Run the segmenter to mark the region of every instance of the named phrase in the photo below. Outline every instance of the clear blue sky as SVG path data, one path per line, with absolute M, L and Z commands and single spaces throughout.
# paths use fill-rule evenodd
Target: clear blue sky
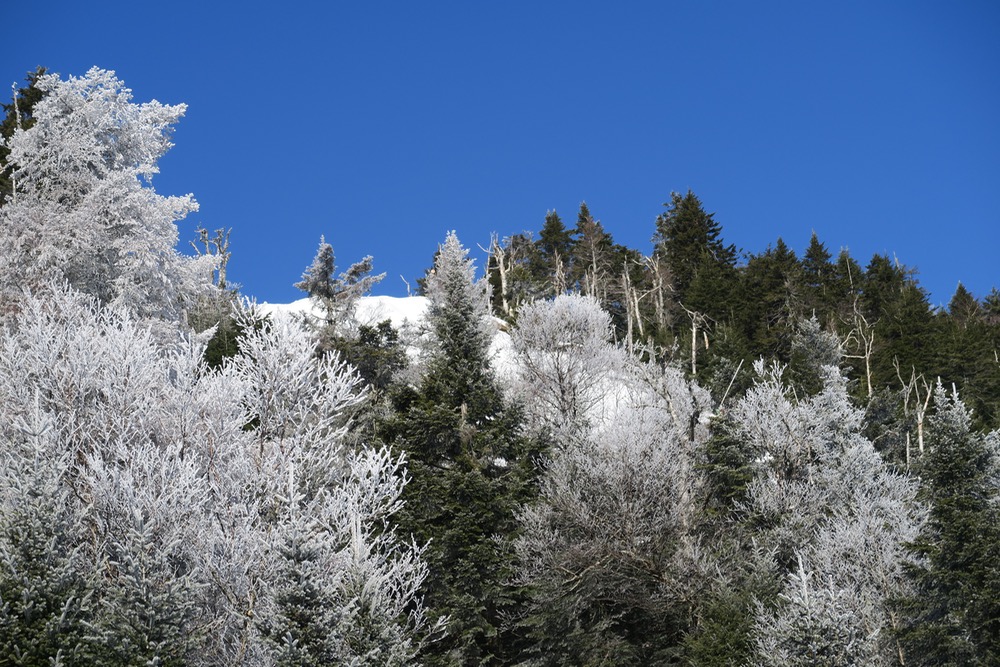
M 915 268 L 933 303 L 946 303 L 959 281 L 982 298 L 1000 279 L 1000 1 L 684 2 L 318 2 L 312 3 L 74 2 L 16 2 L 5 9 L 0 71 L 10 84 L 41 64 L 63 75 L 82 74 L 93 65 L 115 70 L 141 101 L 189 104 L 154 186 L 163 194 L 195 193 L 202 210 L 181 224 L 182 240 L 192 238 L 195 226 L 233 227 L 231 278 L 260 300 L 289 301 L 303 296 L 292 285 L 310 262 L 322 233 L 333 244 L 341 268 L 369 253 L 388 276 L 376 292 L 400 295 L 430 263 L 435 247 L 452 228 L 467 246 L 487 245 L 490 235 L 540 229 L 547 210 L 556 209 L 571 227 L 583 199 L 617 241 L 648 253 L 655 220 L 672 191 L 693 190 L 722 225 L 725 239 L 748 252 L 761 252 L 780 236 L 800 254 L 814 230 L 833 253 L 846 246 L 864 266 L 873 253 L 886 253 Z

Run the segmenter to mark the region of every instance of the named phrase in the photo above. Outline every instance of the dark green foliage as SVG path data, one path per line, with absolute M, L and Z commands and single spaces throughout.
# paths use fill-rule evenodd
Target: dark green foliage
M 799 317 L 802 288 L 802 271 L 794 252 L 779 238 L 774 248 L 768 248 L 763 254 L 751 256 L 743 272 L 743 290 L 746 296 L 743 316 L 746 320 L 747 334 L 754 350 L 766 358 L 787 362 L 791 354 L 791 341 L 794 330 L 793 324 Z
M 750 587 L 711 592 L 699 606 L 697 622 L 684 640 L 684 664 L 700 667 L 734 667 L 746 664 L 754 657 L 752 637 L 753 621 L 753 603 L 755 596 Z
M 1000 347 L 1000 326 L 990 323 L 988 313 L 983 310 L 978 301 L 960 284 L 949 305 L 948 313 L 939 313 L 934 324 L 933 350 L 936 363 L 934 369 L 945 383 L 954 382 L 960 389 L 964 402 L 971 410 L 975 426 L 980 428 L 1000 426 L 1000 363 L 996 354 Z
M 95 621 L 97 664 L 122 667 L 139 664 L 152 664 L 167 667 L 181 667 L 190 661 L 192 653 L 198 649 L 204 638 L 191 630 L 194 620 L 203 610 L 198 609 L 192 578 L 187 574 L 188 564 L 170 562 L 170 557 L 158 552 L 161 546 L 155 543 L 151 528 L 141 527 L 130 538 L 138 542 L 130 545 L 110 545 L 106 566 L 113 576 L 101 586 L 98 603 L 100 612 Z
M 737 255 L 735 246 L 725 244 L 721 237 L 721 225 L 714 220 L 714 214 L 706 213 L 700 200 L 689 190 L 686 195 L 672 193 L 670 203 L 664 205 L 669 209 L 657 218 L 654 238 L 654 254 L 663 256 L 669 269 L 676 300 L 689 308 L 714 315 L 720 312 L 711 297 L 722 295 L 733 282 Z
M 214 294 L 204 299 L 188 314 L 188 323 L 194 331 L 200 333 L 215 326 L 215 330 L 205 347 L 204 358 L 210 368 L 219 368 L 226 359 L 234 356 L 238 353 L 241 330 L 232 314 L 233 307 L 238 297 L 235 291 L 219 290 Z
M 804 316 L 814 316 L 822 323 L 826 323 L 830 314 L 833 310 L 833 291 L 830 284 L 834 273 L 834 266 L 830 261 L 832 256 L 823 243 L 819 241 L 818 237 L 814 231 L 802 259 L 803 306 Z
M 387 390 L 396 374 L 406 366 L 406 354 L 400 342 L 398 333 L 393 327 L 390 320 L 385 320 L 373 326 L 361 325 L 358 329 L 356 338 L 341 337 L 333 342 L 333 348 L 340 352 L 345 360 L 355 368 L 369 387 L 381 391 Z
M 704 445 L 701 467 L 706 482 L 705 507 L 707 517 L 724 516 L 736 511 L 745 499 L 747 486 L 754 478 L 754 462 L 760 453 L 751 451 L 745 443 L 733 433 L 734 425 L 723 417 L 716 420 L 712 430 L 713 434 Z
M 394 392 L 394 414 L 381 429 L 387 441 L 407 453 L 410 479 L 403 494 L 405 505 L 396 518 L 399 532 L 429 545 L 424 556 L 431 569 L 422 591 L 431 616 L 449 615 L 449 631 L 443 639 L 427 646 L 423 661 L 433 665 L 509 663 L 520 647 L 506 620 L 517 610 L 516 591 L 507 585 L 513 574 L 513 556 L 507 544 L 516 529 L 515 510 L 531 496 L 534 472 L 533 443 L 520 436 L 520 414 L 506 404 L 494 380 L 487 354 L 492 335 L 484 286 L 473 282 L 474 271 L 453 234 L 442 248 L 426 287 L 431 301 L 429 319 L 436 346 L 419 388 Z
M 276 667 L 319 667 L 336 664 L 337 658 L 329 643 L 329 627 L 336 610 L 334 605 L 315 584 L 317 577 L 317 546 L 310 543 L 307 535 L 301 531 L 295 531 L 287 537 L 282 549 L 283 576 L 277 584 L 278 592 L 274 595 L 278 610 L 271 625 L 261 627 L 261 632 L 272 651 Z
M 928 451 L 921 466 L 922 498 L 931 507 L 929 520 L 912 548 L 917 560 L 910 571 L 917 591 L 902 605 L 907 621 L 902 638 L 907 649 L 908 665 L 996 665 L 1000 660 L 1000 518 L 998 478 L 1000 462 L 995 441 L 973 431 L 968 411 L 955 395 L 948 396 L 939 384 L 935 394 L 936 413 L 931 417 L 928 438 Z
M 79 526 L 74 526 L 69 512 L 59 502 L 52 489 L 27 475 L 22 480 L 24 493 L 0 520 L 0 666 L 46 666 L 59 655 L 65 665 L 82 664 L 92 648 L 88 643 L 89 628 L 96 611 L 81 552 Z
M 582 202 L 580 206 L 576 228 L 574 229 L 571 249 L 572 259 L 570 270 L 569 286 L 573 290 L 600 298 L 599 294 L 612 279 L 614 271 L 613 250 L 614 244 L 612 238 L 605 230 L 600 221 L 593 218 L 586 203 Z
M 569 260 L 572 244 L 571 232 L 566 228 L 557 212 L 553 210 L 546 214 L 545 221 L 539 235 L 539 240 L 537 244 L 542 256 L 548 264 L 547 268 L 554 273 L 559 264 L 564 264 Z
M 211 368 L 221 367 L 225 360 L 236 355 L 239 348 L 240 327 L 231 316 L 227 314 L 218 322 L 216 330 L 206 346 L 204 355 L 207 365 Z

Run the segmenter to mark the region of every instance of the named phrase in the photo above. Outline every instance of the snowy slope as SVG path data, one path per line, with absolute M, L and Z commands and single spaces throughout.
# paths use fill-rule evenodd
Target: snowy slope
M 359 324 L 372 325 L 389 319 L 395 329 L 418 334 L 423 330 L 428 306 L 428 298 L 421 296 L 401 297 L 379 296 L 366 296 L 359 299 L 356 307 L 355 316 Z M 491 356 L 496 372 L 506 378 L 512 370 L 512 353 L 509 334 L 500 330 L 499 323 L 491 348 Z M 285 314 L 293 316 L 308 314 L 319 316 L 319 312 L 308 297 L 286 304 L 261 303 L 260 307 L 264 313 L 271 315 Z M 417 350 L 410 350 L 411 357 L 416 356 Z
M 355 314 L 359 324 L 372 325 L 389 318 L 396 329 L 402 328 L 407 321 L 412 325 L 418 325 L 424 321 L 428 304 L 427 298 L 420 296 L 406 297 L 368 296 L 359 298 Z M 265 303 L 259 305 L 266 314 L 286 313 L 291 314 L 307 313 L 319 316 L 321 312 L 314 307 L 311 300 L 307 297 L 288 304 L 275 304 Z

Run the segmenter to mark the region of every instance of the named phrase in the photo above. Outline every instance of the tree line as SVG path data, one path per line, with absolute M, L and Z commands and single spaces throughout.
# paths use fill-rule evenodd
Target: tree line
M 455 232 L 444 238 L 420 287 L 427 300 L 426 322 L 413 328 L 357 321 L 356 304 L 379 280 L 368 257 L 338 273 L 332 245 L 323 240 L 298 285 L 316 306 L 303 317 L 266 316 L 227 282 L 228 230 L 199 231 L 197 257 L 179 253 L 176 222 L 197 208 L 194 199 L 160 196 L 150 184 L 184 105 L 136 104 L 115 73 L 97 69 L 67 80 L 38 70 L 5 110 L 0 238 L 0 665 L 993 665 L 1000 660 L 1000 441 L 996 421 L 997 291 L 980 301 L 960 287 L 946 310 L 933 310 L 911 271 L 879 255 L 863 268 L 843 250 L 835 260 L 815 235 L 801 260 L 780 240 L 761 254 L 741 256 L 694 194 L 674 194 L 657 220 L 651 257 L 616 244 L 583 204 L 573 230 L 550 211 L 540 232 L 493 240 L 483 280 Z

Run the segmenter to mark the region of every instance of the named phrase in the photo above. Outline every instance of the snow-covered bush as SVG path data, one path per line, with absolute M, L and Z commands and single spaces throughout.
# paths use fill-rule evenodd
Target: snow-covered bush
M 534 428 L 551 430 L 556 438 L 577 433 L 601 420 L 604 414 L 601 408 L 615 393 L 614 388 L 625 362 L 625 354 L 611 343 L 612 335 L 611 318 L 593 297 L 577 295 L 560 295 L 551 300 L 539 300 L 522 307 L 512 337 L 516 372 L 513 393 L 523 404 Z
M 748 448 L 759 453 L 756 479 L 750 485 L 744 510 L 760 531 L 758 540 L 774 552 L 777 570 L 785 572 L 785 587 L 776 605 L 762 604 L 757 609 L 756 638 L 761 665 L 817 664 L 830 665 L 895 664 L 898 648 L 894 634 L 900 622 L 891 604 L 907 590 L 903 569 L 904 545 L 916 537 L 924 517 L 916 499 L 916 481 L 891 470 L 862 433 L 863 413 L 849 403 L 845 378 L 833 367 L 823 368 L 823 388 L 814 396 L 798 401 L 791 397 L 778 369 L 757 363 L 759 381 L 734 407 L 731 417 Z
M 531 652 L 540 664 L 657 664 L 666 661 L 685 631 L 694 588 L 698 585 L 705 564 L 691 529 L 698 511 L 700 477 L 695 467 L 698 449 L 709 433 L 699 419 L 710 403 L 707 393 L 685 380 L 679 369 L 632 361 L 615 373 L 617 407 L 610 417 L 589 425 L 572 414 L 553 414 L 575 425 L 573 429 L 560 429 L 541 483 L 541 498 L 521 512 L 522 532 L 516 543 L 522 581 L 532 596 L 527 621 L 536 642 Z M 550 377 L 568 379 L 567 384 L 589 392 L 588 377 L 604 374 L 585 360 L 549 365 L 548 369 L 580 369 Z M 572 411 L 578 407 L 572 401 L 563 404 Z M 547 409 L 559 409 L 554 401 Z
M 417 546 L 399 541 L 387 525 L 405 481 L 401 461 L 384 450 L 345 447 L 346 409 L 362 399 L 355 375 L 334 358 L 316 359 L 308 335 L 297 325 L 252 321 L 242 355 L 215 371 L 204 367 L 199 341 L 178 335 L 168 347 L 120 306 L 105 306 L 67 287 L 53 287 L 22 299 L 19 316 L 0 335 L 0 435 L 3 469 L 0 481 L 0 617 L 12 653 L 36 650 L 40 659 L 71 655 L 106 664 L 272 665 L 296 654 L 324 664 L 402 664 L 414 655 L 424 619 L 414 592 L 426 574 Z M 310 594 L 317 604 L 304 614 Z

